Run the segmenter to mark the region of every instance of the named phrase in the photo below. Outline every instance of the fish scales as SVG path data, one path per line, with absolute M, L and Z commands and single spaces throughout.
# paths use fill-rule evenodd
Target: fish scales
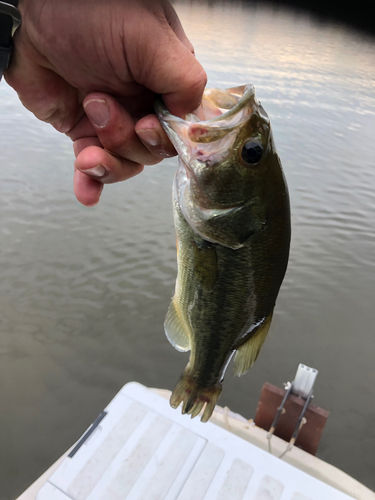
M 178 251 L 178 273 L 174 296 L 166 317 L 165 328 L 168 339 L 180 351 L 191 351 L 188 364 L 171 396 L 171 405 L 176 408 L 182 401 L 182 412 L 196 416 L 200 411 L 202 421 L 208 421 L 220 394 L 225 371 L 231 358 L 235 355 L 235 373 L 242 376 L 255 361 L 269 329 L 275 303 L 287 266 L 290 238 L 290 214 L 287 187 L 279 159 L 274 146 L 268 117 L 255 96 L 253 87 L 249 85 L 225 90 L 206 90 L 203 102 L 203 113 L 208 99 L 207 113 L 215 116 L 202 121 L 192 114 L 184 120 L 170 115 L 161 101 L 155 106 L 162 124 L 179 154 L 179 168 L 175 176 L 173 200 L 174 218 Z

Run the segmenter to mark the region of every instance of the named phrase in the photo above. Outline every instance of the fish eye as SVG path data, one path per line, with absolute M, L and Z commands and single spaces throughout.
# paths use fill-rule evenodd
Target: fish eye
M 249 141 L 243 146 L 242 151 L 242 157 L 245 162 L 250 164 L 253 165 L 257 164 L 261 160 L 263 153 L 263 149 L 259 142 L 255 141 Z

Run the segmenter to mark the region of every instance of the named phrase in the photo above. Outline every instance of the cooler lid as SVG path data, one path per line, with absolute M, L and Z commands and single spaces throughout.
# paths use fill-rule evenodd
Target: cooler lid
M 38 493 L 36 500 L 264 500 L 348 500 L 352 498 L 233 434 L 209 422 L 204 424 L 198 418 L 192 419 L 171 408 L 167 400 L 142 385 L 133 382 L 124 386 L 77 443 L 70 453 Z

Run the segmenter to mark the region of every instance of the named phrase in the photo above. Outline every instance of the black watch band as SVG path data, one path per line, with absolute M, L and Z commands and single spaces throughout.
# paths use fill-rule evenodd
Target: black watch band
M 18 0 L 0 0 L 0 80 L 5 69 L 9 66 L 13 45 L 12 38 L 21 21 L 20 11 L 17 8 L 18 4 Z

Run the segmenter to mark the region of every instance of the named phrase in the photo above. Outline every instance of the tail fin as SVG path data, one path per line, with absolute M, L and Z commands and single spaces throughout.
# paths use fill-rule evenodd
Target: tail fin
M 221 392 L 221 386 L 217 386 L 206 388 L 199 387 L 196 382 L 191 376 L 184 374 L 174 389 L 170 399 L 170 405 L 175 409 L 182 403 L 182 414 L 191 414 L 191 418 L 193 418 L 199 414 L 205 405 L 201 418 L 201 422 L 207 422 L 211 416 Z

